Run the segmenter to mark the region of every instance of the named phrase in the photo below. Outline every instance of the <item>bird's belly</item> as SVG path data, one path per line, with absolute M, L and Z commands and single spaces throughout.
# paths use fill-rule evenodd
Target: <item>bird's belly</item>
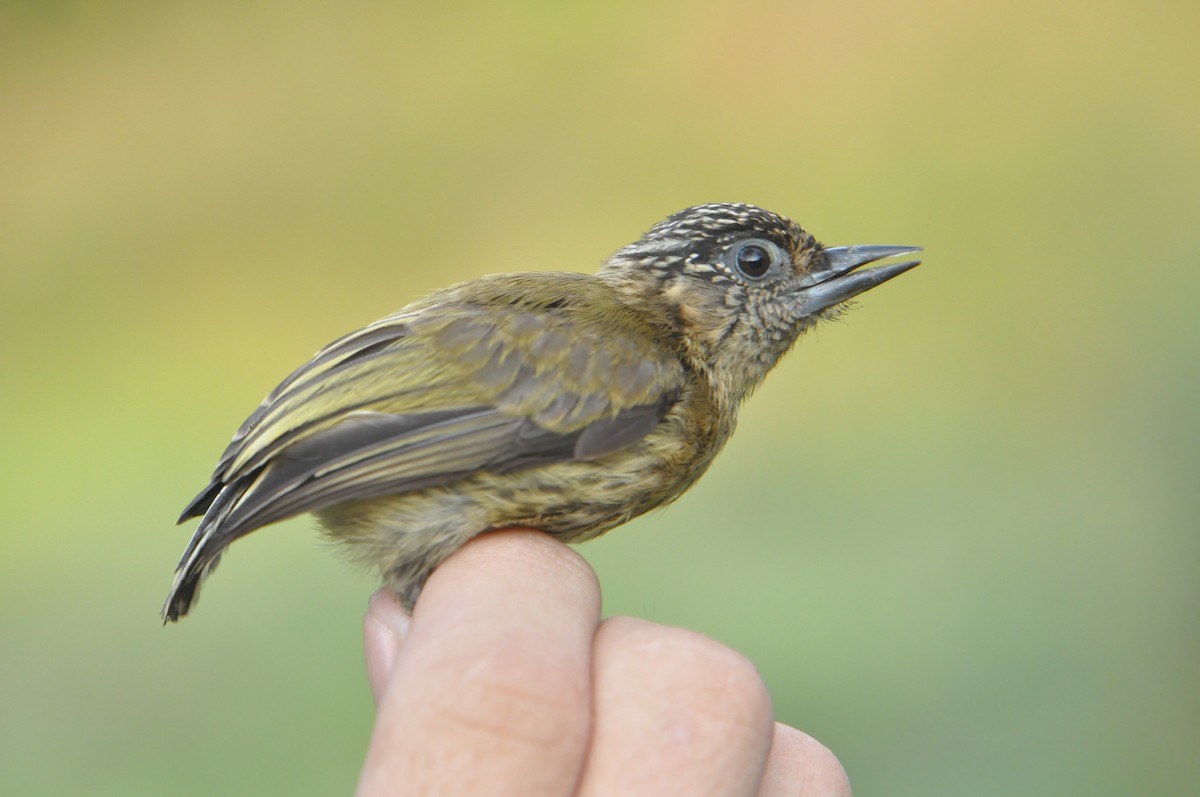
M 512 526 L 537 528 L 570 543 L 591 539 L 630 519 L 676 499 L 698 478 L 714 456 L 691 443 L 665 443 L 654 433 L 630 449 L 592 461 L 568 460 L 506 473 L 478 472 L 452 484 L 405 493 L 342 503 L 316 513 L 328 537 L 347 544 L 346 552 L 352 560 L 379 569 L 401 597 L 413 597 L 433 568 L 469 539 L 485 531 Z

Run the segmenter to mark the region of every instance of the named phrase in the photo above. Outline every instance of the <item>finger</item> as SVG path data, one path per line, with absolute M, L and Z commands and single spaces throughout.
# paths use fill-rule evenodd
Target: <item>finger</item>
M 359 786 L 359 795 L 472 794 L 564 795 L 571 793 L 581 771 L 589 737 L 591 642 L 599 621 L 600 599 L 595 574 L 575 552 L 541 533 L 523 530 L 490 533 L 464 546 L 436 570 L 423 589 L 379 707 L 375 730 Z
M 830 750 L 807 734 L 777 722 L 770 755 L 758 797 L 851 797 L 851 788 L 845 770 Z
M 376 705 L 380 702 L 400 647 L 407 633 L 411 618 L 404 610 L 399 600 L 391 590 L 385 587 L 378 590 L 371 596 L 368 610 L 363 619 L 364 649 L 368 680 Z
M 703 797 L 755 795 L 763 775 L 773 735 L 771 700 L 754 666 L 740 654 L 698 634 L 630 618 L 615 618 L 604 621 L 597 634 L 594 652 L 594 713 L 592 746 L 580 791 L 581 796 L 686 794 Z

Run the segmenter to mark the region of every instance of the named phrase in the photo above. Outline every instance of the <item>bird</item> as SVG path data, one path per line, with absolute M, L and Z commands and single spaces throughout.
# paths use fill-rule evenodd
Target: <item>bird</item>
M 843 312 L 854 297 L 919 265 L 919 260 L 861 266 L 922 250 L 916 246 L 824 246 L 793 220 L 752 204 L 717 203 L 692 206 L 669 216 L 611 255 L 594 274 L 555 272 L 490 275 L 442 289 L 327 345 L 280 383 L 236 431 L 206 486 L 184 509 L 179 520 L 201 519 L 178 564 L 162 613 L 163 623 L 178 621 L 195 606 L 200 587 L 232 542 L 270 523 L 313 512 L 324 535 L 342 544 L 351 562 L 373 568 L 410 610 L 431 571 L 466 541 L 486 531 L 515 526 L 536 528 L 567 543 L 583 542 L 679 497 L 707 470 L 734 431 L 740 406 L 806 330 Z

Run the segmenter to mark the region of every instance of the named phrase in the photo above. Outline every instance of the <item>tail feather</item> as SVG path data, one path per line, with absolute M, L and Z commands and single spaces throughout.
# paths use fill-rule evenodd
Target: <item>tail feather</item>
M 208 510 L 225 485 L 221 482 L 215 479 L 206 488 L 191 501 L 181 514 L 177 523 L 182 523 L 191 518 L 203 516 Z
M 219 551 L 205 565 L 197 567 L 180 568 L 161 612 L 164 624 L 177 621 L 187 614 L 197 603 L 201 584 L 215 568 L 219 561 L 221 555 Z
M 231 535 L 223 530 L 223 523 L 252 482 L 249 478 L 225 486 L 213 498 L 177 566 L 174 580 L 161 612 L 164 624 L 177 621 L 188 613 L 198 600 L 200 586 L 217 565 L 223 552 L 238 535 Z

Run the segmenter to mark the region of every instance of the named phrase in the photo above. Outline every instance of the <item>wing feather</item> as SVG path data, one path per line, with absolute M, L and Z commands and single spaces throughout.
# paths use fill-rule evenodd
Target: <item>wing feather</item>
M 286 378 L 242 425 L 220 459 L 209 485 L 187 507 L 182 518 L 205 515 L 183 558 L 165 615 L 172 618 L 186 611 L 200 582 L 232 540 L 271 522 L 346 501 L 395 494 L 450 482 L 479 471 L 503 472 L 565 459 L 599 459 L 638 442 L 660 422 L 681 391 L 685 376 L 678 360 L 604 328 L 537 307 L 517 296 L 498 307 L 467 303 L 427 304 L 401 312 L 332 343 Z

